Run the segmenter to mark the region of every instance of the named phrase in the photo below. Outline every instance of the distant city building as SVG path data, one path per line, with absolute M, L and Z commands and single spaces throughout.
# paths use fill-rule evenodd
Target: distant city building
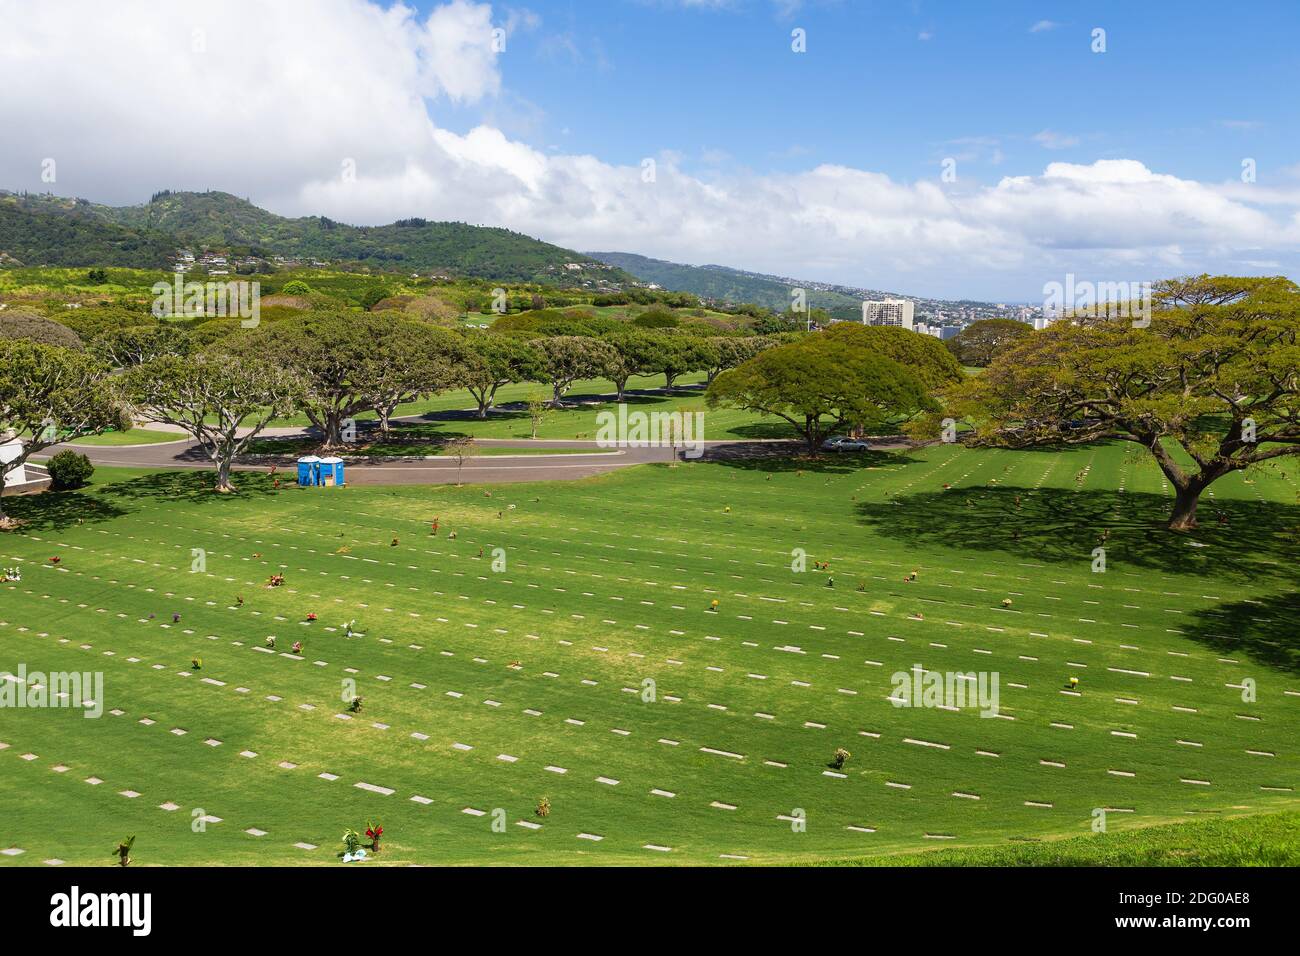
M 897 299 L 889 299 L 878 301 L 863 301 L 862 306 L 862 321 L 864 325 L 885 326 L 898 326 L 913 330 L 914 324 L 914 304 L 911 300 Z

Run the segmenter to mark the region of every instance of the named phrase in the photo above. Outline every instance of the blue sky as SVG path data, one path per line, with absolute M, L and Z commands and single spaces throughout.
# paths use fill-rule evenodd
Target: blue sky
M 591 153 L 611 162 L 632 163 L 666 149 L 681 152 L 684 166 L 705 177 L 720 164 L 792 172 L 823 162 L 870 168 L 903 180 L 937 176 L 943 157 L 958 158 L 960 175 L 991 183 L 1004 175 L 1035 171 L 1047 162 L 1126 158 L 1184 177 L 1213 181 L 1238 178 L 1243 156 L 1256 158 L 1261 179 L 1300 160 L 1297 149 L 1300 4 L 959 2 L 814 2 L 782 4 L 756 0 L 711 4 L 645 0 L 587 2 L 539 0 L 528 5 L 542 20 L 535 29 L 516 31 L 499 63 L 508 96 L 492 110 L 504 130 L 537 146 Z M 481 114 L 475 110 L 435 110 L 443 125 L 465 126 Z M 798 26 L 807 32 L 807 54 L 792 54 L 790 31 Z M 1106 53 L 1090 52 L 1094 27 L 1106 29 Z
M 44 190 L 118 204 L 141 202 L 158 189 L 224 189 L 283 215 L 319 215 L 366 226 L 414 216 L 502 226 L 574 249 L 627 251 L 692 264 L 709 263 L 905 294 L 1012 301 L 1039 301 L 1048 283 L 1141 281 L 1202 272 L 1300 276 L 1299 3 L 1271 0 L 1234 6 L 1204 2 L 854 2 L 850 0 L 420 0 L 418 8 L 383 0 L 225 0 L 220 4 L 177 4 L 161 0 L 64 0 L 57 4 L 0 0 L 0 128 L 23 131 L 0 142 L 0 188 Z M 805 31 L 806 53 L 791 50 L 795 29 Z M 1092 52 L 1096 28 L 1105 30 L 1105 52 Z

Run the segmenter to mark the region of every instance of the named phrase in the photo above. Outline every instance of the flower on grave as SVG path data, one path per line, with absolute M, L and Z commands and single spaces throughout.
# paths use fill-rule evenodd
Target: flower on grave
M 719 604 L 719 600 L 715 599 L 711 601 L 709 609 L 710 611 L 715 612 Z
M 112 853 L 119 857 L 119 866 L 126 867 L 131 861 L 129 855 L 135 840 L 135 835 L 132 835 L 124 841 L 120 842 Z
M 49 562 L 52 564 L 57 564 L 61 562 L 61 557 L 56 555 L 49 558 Z
M 360 836 L 355 830 L 348 828 L 341 837 L 345 850 L 345 857 L 354 857 L 359 850 L 361 841 Z
M 307 613 L 306 620 L 310 622 L 317 620 L 317 615 L 313 612 Z
M 354 636 L 355 619 L 348 622 L 343 626 L 345 631 L 345 636 L 350 638 L 350 637 Z
M 380 851 L 380 842 L 383 832 L 383 827 L 373 823 L 368 823 L 365 833 L 372 841 L 371 846 L 372 851 L 376 853 Z
M 399 545 L 399 540 L 397 537 L 393 537 L 391 541 L 391 547 L 395 547 Z
M 1010 598 L 1004 598 L 1001 603 L 1004 608 L 1011 607 L 1013 602 Z
M 303 645 L 301 641 L 295 641 L 292 646 L 292 652 L 296 654 L 302 653 Z
M 549 798 L 544 796 L 539 799 L 535 812 L 538 817 L 546 817 L 550 815 L 551 805 Z
M 836 770 L 841 769 L 846 761 L 851 758 L 851 753 L 844 748 L 837 748 L 834 753 L 833 758 L 833 765 Z
M 724 507 L 724 513 L 729 513 L 731 512 L 731 508 L 729 505 Z
M 275 636 L 268 636 L 265 641 L 265 646 L 270 649 L 274 649 L 276 645 L 276 640 Z
M 178 613 L 173 613 L 173 623 L 179 623 L 182 616 Z
M 198 657 L 194 657 L 191 662 L 192 668 L 196 670 L 201 669 L 202 665 L 202 659 Z
M 351 701 L 348 708 L 351 713 L 359 713 L 362 709 L 364 697 L 354 696 Z

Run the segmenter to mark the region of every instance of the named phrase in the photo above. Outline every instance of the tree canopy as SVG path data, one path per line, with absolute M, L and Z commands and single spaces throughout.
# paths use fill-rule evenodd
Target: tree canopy
M 810 451 L 816 452 L 824 439 L 835 431 L 845 429 L 874 429 L 891 420 L 938 408 L 919 379 L 900 364 L 848 336 L 832 336 L 822 332 L 789 344 L 767 349 L 736 368 L 719 374 L 709 387 L 705 397 L 710 408 L 726 405 L 777 416 L 787 421 L 802 434 Z
M 234 460 L 274 417 L 293 413 L 303 394 L 303 383 L 296 374 L 253 354 L 235 357 L 215 349 L 191 355 L 163 354 L 130 368 L 122 377 L 119 386 L 124 398 L 136 410 L 150 419 L 183 427 L 217 466 L 216 490 L 224 493 L 235 490 L 230 476 Z
M 564 335 L 534 340 L 532 344 L 541 357 L 542 379 L 552 385 L 552 405 L 559 406 L 565 394 L 576 380 L 600 376 L 618 358 L 612 347 L 599 340 L 581 336 Z
M 1000 354 L 983 374 L 970 380 L 954 397 L 951 411 L 973 425 L 972 443 L 1008 447 L 1084 443 L 1110 439 L 1128 441 L 1148 449 L 1176 492 L 1168 527 L 1178 531 L 1196 528 L 1199 495 L 1220 477 L 1270 459 L 1300 455 L 1300 290 L 1288 280 L 1201 276 L 1156 284 L 1149 326 L 1137 327 L 1130 321 L 1060 321 Z
M 944 343 L 962 365 L 977 367 L 986 367 L 1000 354 L 1034 330 L 1025 323 L 1010 319 L 986 319 L 974 322 L 964 328 L 954 337 Z
M 898 326 L 868 326 L 855 322 L 837 322 L 819 334 L 829 341 L 850 344 L 870 351 L 899 363 L 921 382 L 925 388 L 932 391 L 944 389 L 962 381 L 965 375 L 957 361 L 938 339 Z
M 458 373 L 459 382 L 466 387 L 477 402 L 477 417 L 485 418 L 495 399 L 496 392 L 500 387 L 511 383 L 543 380 L 541 356 L 532 345 L 513 336 L 478 330 L 464 332 L 464 362 Z
M 22 340 L 0 340 L 0 432 L 13 432 L 23 443 L 20 454 L 11 461 L 0 465 L 0 494 L 3 490 L 3 476 L 26 462 L 30 455 L 52 445 L 121 424 L 121 407 L 107 381 L 108 369 L 105 364 L 84 352 Z M 0 507 L 0 525 L 6 522 Z

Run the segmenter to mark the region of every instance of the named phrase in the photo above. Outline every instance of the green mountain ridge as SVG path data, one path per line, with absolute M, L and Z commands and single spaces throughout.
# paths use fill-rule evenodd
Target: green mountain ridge
M 389 271 L 431 271 L 472 278 L 588 286 L 596 289 L 619 288 L 637 282 L 631 275 L 596 259 L 502 228 L 412 219 L 376 227 L 354 226 L 321 217 L 284 218 L 226 192 L 161 192 L 141 205 L 115 207 L 48 195 L 0 193 L 0 252 L 27 265 L 162 267 L 181 249 L 214 251 L 265 258 L 280 257 L 356 264 Z
M 757 274 L 718 265 L 689 266 L 630 253 L 612 252 L 589 252 L 591 257 L 621 269 L 644 281 L 674 290 L 694 293 L 703 298 L 761 305 L 778 312 L 790 309 L 793 284 L 775 276 Z M 852 318 L 861 314 L 861 299 L 845 293 L 806 287 L 809 307 L 824 309 L 837 317 Z
M 38 205 L 31 204 L 26 197 L 0 192 L 0 265 L 16 265 L 70 267 L 88 265 L 115 267 L 165 268 L 177 245 L 172 237 L 149 230 L 112 223 L 99 216 L 92 205 L 83 200 L 45 199 Z

